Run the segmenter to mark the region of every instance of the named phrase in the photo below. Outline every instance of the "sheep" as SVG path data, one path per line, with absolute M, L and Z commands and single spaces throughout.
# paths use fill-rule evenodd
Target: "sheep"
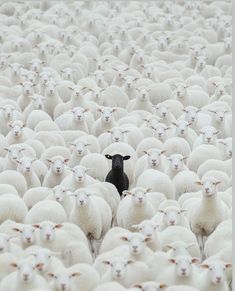
M 113 113 L 118 109 L 114 108 L 107 107 L 103 108 L 99 108 L 98 111 L 101 112 L 101 117 L 97 120 L 95 122 L 93 126 L 92 127 L 91 133 L 95 135 L 95 136 L 99 136 L 104 130 L 112 129 L 112 127 L 117 125 L 117 124 L 114 118 Z
M 168 131 L 170 128 L 170 127 L 163 123 L 159 122 L 160 123 L 157 123 L 151 126 L 151 127 L 153 130 L 153 136 L 156 136 L 160 141 L 164 143 L 169 137 Z
M 34 205 L 38 202 L 45 199 L 49 194 L 50 192 L 47 187 L 36 187 L 34 188 L 29 189 L 24 193 L 23 198 L 23 200 L 28 208 L 29 209 L 31 209 L 33 205 Z
M 95 253 L 94 244 L 94 240 L 98 240 L 101 239 L 111 226 L 112 215 L 111 210 L 107 202 L 103 198 L 92 195 L 84 189 L 81 189 L 76 191 L 71 195 L 75 197 L 75 204 L 74 204 L 69 217 L 69 221 L 79 225 L 86 235 L 90 238 L 92 250 L 93 253 Z M 97 209 L 97 204 L 99 206 Z
M 29 96 L 31 96 L 34 92 L 34 88 L 33 88 L 35 85 L 28 81 L 26 81 L 21 84 L 22 88 L 22 95 L 18 97 L 17 102 L 22 111 L 23 110 L 24 110 L 30 102 L 30 100 Z
M 21 158 L 16 160 L 18 164 L 17 171 L 19 172 L 24 176 L 27 183 L 27 189 L 34 187 L 38 187 L 41 186 L 41 182 L 34 169 L 32 163 L 36 161 L 37 160 L 30 158 L 32 157 L 21 157 Z
M 112 160 L 112 168 L 105 178 L 105 181 L 114 184 L 118 191 L 121 196 L 123 191 L 128 189 L 129 187 L 129 181 L 128 177 L 124 171 L 123 168 L 123 161 L 131 158 L 131 156 L 127 155 L 126 156 L 122 156 L 118 154 L 112 156 L 107 154 L 104 156 L 108 159 Z
M 58 202 L 54 201 L 44 200 L 45 201 L 40 201 L 37 203 L 30 209 L 25 217 L 24 222 L 33 224 L 35 223 L 39 223 L 45 220 L 49 220 L 56 223 L 61 223 L 67 221 L 67 216 L 64 209 Z
M 150 148 L 149 150 L 145 151 L 144 150 L 145 155 L 139 158 L 136 164 L 133 175 L 133 181 L 135 184 L 137 180 L 140 175 L 143 171 L 143 170 L 150 169 L 155 169 L 162 172 L 165 172 L 167 161 L 164 157 L 163 154 L 166 152 L 163 150 L 156 149 L 154 148 Z
M 184 138 L 189 144 L 192 148 L 192 146 L 197 137 L 197 135 L 194 130 L 190 128 L 190 126 L 191 124 L 184 120 L 180 120 L 173 123 L 173 124 L 176 128 L 175 127 L 175 132 L 171 135 Z
M 108 283 L 101 284 L 94 289 L 94 291 L 105 291 L 109 290 L 118 291 L 124 291 L 127 289 L 120 284 L 114 281 L 110 281 L 112 282 L 106 282 Z
M 197 172 L 198 169 L 200 165 L 204 162 L 209 159 L 213 159 L 222 160 L 222 157 L 220 152 L 217 148 L 217 147 L 213 145 L 203 144 L 204 145 L 200 145 L 193 150 L 190 154 L 189 156 L 186 164 L 189 169 L 195 172 Z
M 72 168 L 68 168 L 68 170 L 72 172 L 68 175 L 62 180 L 61 185 L 65 187 L 71 189 L 69 190 L 74 191 L 79 188 L 85 187 L 96 182 L 96 180 L 87 174 L 88 169 L 80 165 L 79 165 Z
M 17 191 L 14 186 L 13 186 L 9 184 L 1 184 L 0 187 L 0 195 L 8 193 L 10 193 L 18 196 L 19 195 Z
M 50 168 L 45 177 L 43 181 L 43 182 L 42 186 L 45 187 L 53 188 L 55 186 L 61 183 L 62 181 L 69 173 L 65 168 L 65 165 L 68 163 L 69 159 L 65 158 L 62 156 L 59 155 L 57 156 L 58 155 L 54 156 L 50 159 L 46 160 L 50 163 Z
M 1 253 L 0 256 L 0 264 L 1 268 L 0 277 L 1 280 L 14 271 L 14 269 L 11 265 L 12 262 L 17 260 L 17 257 L 11 253 L 7 252 L 8 253 Z
M 130 186 L 132 183 L 132 175 L 134 167 L 134 165 L 137 159 L 137 155 L 135 150 L 128 144 L 121 142 L 117 142 L 111 144 L 104 149 L 102 153 L 105 157 L 106 154 L 113 155 L 114 155 L 118 154 L 124 156 L 128 155 L 131 157 L 130 159 L 126 161 L 125 169 L 125 173 L 127 174 L 129 181 Z M 110 167 L 111 165 L 111 160 L 109 163 Z
M 200 181 L 196 182 L 202 186 L 202 194 L 200 198 L 192 198 L 185 202 L 182 207 L 185 209 L 189 210 L 189 216 L 190 226 L 193 232 L 197 235 L 200 246 L 203 251 L 204 241 L 204 237 L 212 233 L 218 224 L 224 220 L 229 218 L 229 209 L 223 201 L 217 194 L 217 185 L 221 182 L 213 177 L 207 177 Z
M 139 187 L 149 187 L 154 191 L 164 194 L 167 199 L 173 199 L 175 196 L 175 188 L 173 183 L 170 179 L 166 174 L 154 169 L 147 169 L 138 178 L 136 186 Z
M 114 257 L 110 260 L 105 260 L 103 263 L 111 267 L 111 269 L 108 269 L 105 274 L 101 277 L 101 282 L 103 283 L 105 282 L 116 281 L 122 285 L 126 287 L 130 287 L 132 284 L 137 283 L 141 283 L 148 280 L 149 277 L 147 273 L 147 266 L 145 263 L 141 262 L 135 262 L 132 260 L 125 259 L 120 257 Z
M 29 290 L 33 288 L 36 288 L 40 286 L 41 288 L 45 288 L 49 287 L 45 279 L 41 276 L 37 274 L 36 269 L 40 268 L 42 264 L 37 264 L 33 261 L 28 260 L 30 259 L 25 259 L 18 262 L 12 262 L 12 266 L 18 270 L 16 271 L 11 273 L 2 280 L 0 284 L 0 290 L 5 290 L 7 289 L 12 291 L 17 289 L 16 288 L 20 290 Z
M 51 117 L 45 112 L 41 110 L 33 110 L 29 115 L 26 120 L 26 126 L 29 128 L 34 129 L 39 122 L 45 120 L 51 120 Z
M 14 120 L 9 123 L 10 131 L 7 135 L 6 138 L 6 140 L 9 145 L 18 143 L 22 143 L 31 137 L 34 136 L 34 132 L 30 129 L 29 128 L 25 128 L 25 124 L 20 120 Z
M 226 274 L 225 276 L 226 269 L 231 268 L 232 264 L 231 263 L 227 263 L 220 260 L 213 260 L 209 261 L 205 261 L 201 264 L 201 268 L 205 269 L 198 278 L 198 285 L 202 291 L 208 291 L 216 289 L 214 288 L 215 284 L 217 288 L 218 285 L 218 289 L 216 288 L 217 290 L 221 289 L 222 290 L 229 290 L 228 284 L 226 280 Z
M 18 245 L 11 242 L 12 236 L 7 235 L 9 234 L 1 233 L 0 236 L 1 255 L 4 254 L 10 253 L 15 257 L 18 259 L 21 257 L 22 253 L 22 249 Z

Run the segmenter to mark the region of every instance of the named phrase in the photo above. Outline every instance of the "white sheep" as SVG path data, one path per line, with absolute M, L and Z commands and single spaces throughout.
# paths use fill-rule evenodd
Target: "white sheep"
M 166 174 L 154 169 L 147 169 L 138 178 L 136 186 L 141 187 L 149 187 L 153 190 L 151 191 L 159 192 L 163 194 L 164 194 L 167 199 L 171 199 L 175 197 L 175 187 L 173 183 L 169 177 Z
M 33 206 L 28 212 L 25 218 L 24 222 L 27 223 L 31 223 L 31 224 L 43 222 L 45 220 L 49 220 L 56 223 L 61 223 L 67 221 L 67 216 L 65 211 L 63 207 L 58 202 L 54 201 L 44 200 L 45 201 L 40 201 Z
M 34 136 L 34 132 L 30 129 L 26 127 L 25 129 L 25 124 L 20 120 L 14 120 L 9 123 L 10 130 L 6 137 L 6 140 L 9 145 L 18 143 L 22 143 L 33 136 Z
M 111 225 L 112 215 L 111 210 L 107 202 L 102 198 L 98 197 L 94 195 L 90 195 L 88 191 L 82 190 L 77 190 L 72 194 L 75 198 L 75 203 L 72 209 L 68 220 L 78 225 L 79 225 L 86 235 L 90 238 L 91 242 L 92 250 L 93 254 L 95 252 L 93 239 L 97 240 L 101 238 L 107 232 Z
M 61 254 L 61 256 L 63 260 L 64 265 L 67 267 L 69 267 L 75 264 L 82 263 L 86 263 L 91 265 L 93 261 L 92 255 L 88 247 L 82 242 L 76 241 L 71 241 L 73 242 L 69 242 L 68 244 L 63 250 Z
M 95 122 L 92 127 L 92 131 L 91 131 L 95 136 L 99 136 L 104 130 L 108 130 L 113 128 L 112 127 L 117 125 L 117 124 L 113 115 L 113 114 L 117 109 L 115 108 L 105 107 L 103 108 L 99 108 L 98 111 L 101 112 L 101 117 L 97 120 Z
M 33 261 L 29 259 L 25 259 L 18 262 L 12 262 L 12 266 L 18 270 L 16 271 L 11 273 L 2 280 L 0 284 L 0 290 L 5 290 L 7 289 L 11 291 L 16 290 L 16 288 L 19 290 L 29 290 L 33 288 L 42 287 L 46 288 L 49 286 L 48 285 L 46 281 L 42 276 L 37 274 L 37 269 L 40 268 L 41 264 L 36 264 L 34 260 Z
M 180 154 L 174 154 L 167 158 L 170 162 L 168 166 L 167 168 L 166 166 L 165 172 L 170 178 L 174 178 L 178 173 L 182 171 L 186 171 L 188 170 L 183 161 L 187 159 L 187 157 L 185 157 Z
M 65 169 L 66 164 L 67 164 L 69 159 L 62 157 L 64 156 L 58 155 L 56 155 L 51 158 L 46 160 L 50 163 L 50 168 L 45 177 L 43 181 L 43 182 L 42 186 L 52 188 L 57 185 L 61 183 L 64 178 L 69 174 L 68 170 Z
M 26 180 L 22 174 L 16 171 L 12 170 L 6 170 L 1 173 L 0 174 L 0 183 L 7 184 L 9 184 L 15 187 L 15 188 L 21 197 L 23 196 L 27 189 L 27 184 Z

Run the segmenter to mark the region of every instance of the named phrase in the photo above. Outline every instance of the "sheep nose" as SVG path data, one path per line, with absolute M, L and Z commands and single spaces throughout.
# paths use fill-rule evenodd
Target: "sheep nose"
M 223 117 L 220 117 L 220 121 L 223 121 Z
M 26 169 L 29 173 L 30 170 L 30 167 L 26 167 Z
M 61 290 L 65 290 L 66 288 L 66 284 L 62 283 L 61 286 Z
M 195 117 L 192 117 L 191 120 L 194 121 L 195 121 Z
M 183 134 L 184 134 L 184 130 L 181 130 L 180 133 Z
M 77 151 L 79 155 L 80 154 L 82 153 L 82 150 L 79 150 Z
M 172 225 L 175 225 L 175 220 L 171 220 L 168 222 Z
M 27 281 L 29 276 L 28 274 L 23 274 L 23 277 L 25 281 Z
M 220 277 L 216 277 L 216 280 L 219 284 L 221 282 L 222 278 Z
M 143 202 L 143 198 L 141 197 L 138 198 L 139 202 Z
M 81 200 L 79 201 L 82 206 L 84 204 L 84 200 Z
M 152 236 L 152 234 L 148 233 L 150 234 L 146 234 L 146 237 L 151 238 Z
M 51 234 L 46 234 L 46 240 L 50 240 Z
M 165 111 L 164 113 L 163 111 L 162 116 L 165 117 L 166 115 Z
M 205 188 L 206 193 L 208 193 L 210 189 L 209 188 Z
M 3 252 L 4 248 L 2 246 L 0 249 L 0 252 Z
M 229 156 L 232 156 L 232 151 L 229 151 Z
M 182 268 L 181 270 L 183 274 L 184 273 L 185 275 L 186 271 L 186 268 Z
M 134 249 L 132 250 L 137 251 L 138 247 L 138 246 L 135 245 L 131 247 Z
M 117 274 L 120 275 L 121 271 L 122 270 L 117 269 L 119 270 L 116 270 Z
M 118 142 L 119 140 L 119 138 L 115 138 L 115 141 Z
M 27 243 L 31 243 L 31 238 L 29 237 L 26 238 Z

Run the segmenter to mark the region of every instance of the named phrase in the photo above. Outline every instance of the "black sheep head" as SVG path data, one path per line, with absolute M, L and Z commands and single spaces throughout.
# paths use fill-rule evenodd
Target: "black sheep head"
M 104 156 L 108 159 L 111 159 L 112 161 L 112 168 L 116 170 L 117 170 L 123 169 L 123 161 L 126 160 L 130 159 L 131 155 L 130 157 L 129 155 L 123 156 L 119 154 L 116 154 L 112 156 L 107 154 Z

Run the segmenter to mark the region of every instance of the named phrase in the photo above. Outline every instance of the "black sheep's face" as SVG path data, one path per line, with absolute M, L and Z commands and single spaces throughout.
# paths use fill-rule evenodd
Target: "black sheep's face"
M 130 156 L 129 155 L 125 156 L 124 156 L 117 154 L 112 156 L 107 154 L 107 155 L 104 156 L 108 159 L 111 159 L 112 161 L 112 168 L 118 170 L 122 169 L 123 167 L 123 161 L 126 160 L 130 159 Z

